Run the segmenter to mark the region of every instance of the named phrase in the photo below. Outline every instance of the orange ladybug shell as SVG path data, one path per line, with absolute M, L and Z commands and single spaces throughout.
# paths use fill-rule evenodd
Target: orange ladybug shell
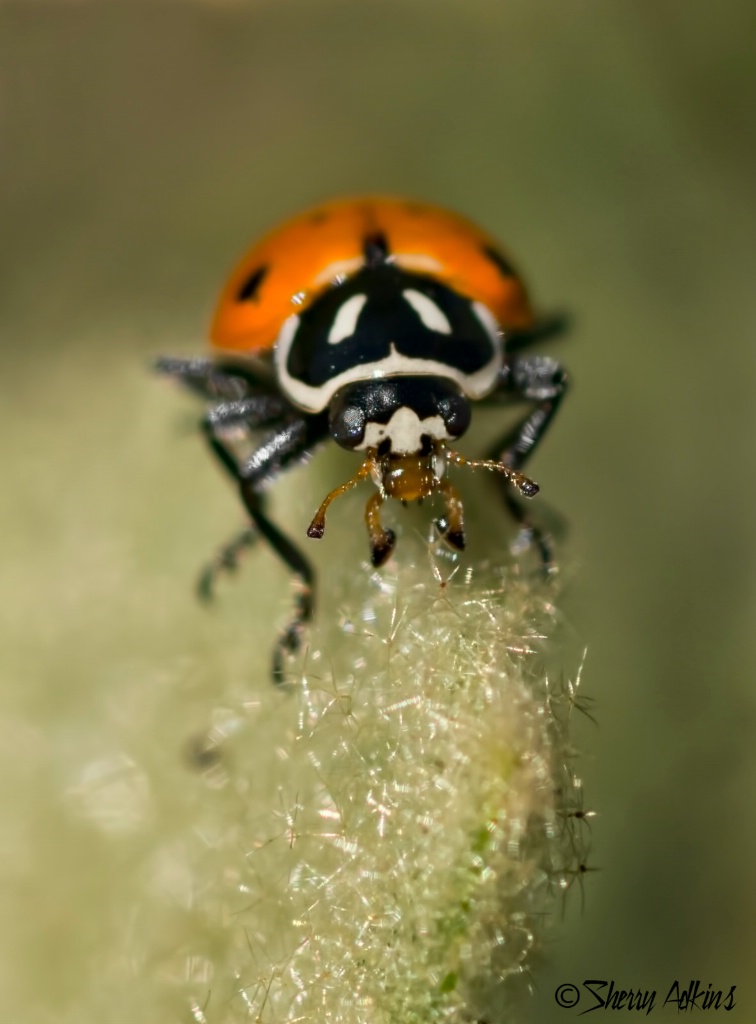
M 368 197 L 324 203 L 284 223 L 263 237 L 236 266 L 222 294 L 211 329 L 211 345 L 224 352 L 260 354 L 273 348 L 284 320 L 310 304 L 322 291 L 342 282 L 365 265 L 365 240 L 380 235 L 386 241 L 390 258 L 404 270 L 430 276 L 463 295 L 488 307 L 504 330 L 527 328 L 534 320 L 526 289 L 493 238 L 459 215 L 434 206 L 401 199 Z

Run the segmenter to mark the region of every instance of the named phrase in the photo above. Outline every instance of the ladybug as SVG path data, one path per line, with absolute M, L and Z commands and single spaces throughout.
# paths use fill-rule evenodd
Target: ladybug
M 210 402 L 200 426 L 213 455 L 238 487 L 251 522 L 245 531 L 225 547 L 200 578 L 200 595 L 210 597 L 218 570 L 235 568 L 240 550 L 262 536 L 298 579 L 295 616 L 279 638 L 273 657 L 273 679 L 284 681 L 284 655 L 297 649 L 314 608 L 314 573 L 307 558 L 266 514 L 265 489 L 285 470 L 306 460 L 318 444 L 330 439 L 361 457 L 356 475 L 326 496 L 307 529 L 309 538 L 323 538 L 330 502 L 364 480 L 376 484 L 365 510 L 372 564 L 382 566 L 395 547 L 395 533 L 381 524 L 381 506 L 388 497 L 413 502 L 438 493 L 446 511 L 434 524 L 447 544 L 458 551 L 465 547 L 463 503 L 447 472 L 448 466 L 479 467 L 500 473 L 505 501 L 527 538 L 537 545 L 546 571 L 554 568 L 548 546 L 511 490 L 531 499 L 539 487 L 520 472 L 550 424 L 566 391 L 566 374 L 554 359 L 521 353 L 531 342 L 562 332 L 562 318 L 537 318 L 520 275 L 492 237 L 462 217 L 438 207 L 395 198 L 369 197 L 330 202 L 305 212 L 267 234 L 239 261 L 223 290 L 211 328 L 211 358 L 161 358 L 156 369 L 179 380 Z M 470 426 L 472 403 L 500 404 L 514 400 L 532 402 L 532 407 L 484 460 L 468 460 L 451 447 Z M 250 456 L 240 457 L 235 439 L 240 433 L 258 438 Z

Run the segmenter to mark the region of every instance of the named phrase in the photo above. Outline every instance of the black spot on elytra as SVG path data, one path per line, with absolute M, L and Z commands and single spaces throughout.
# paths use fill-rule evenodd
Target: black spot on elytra
M 237 294 L 237 301 L 243 302 L 255 299 L 260 286 L 268 271 L 268 266 L 262 266 L 251 273 L 247 279 L 242 283 Z
M 314 224 L 321 224 L 328 220 L 328 213 L 323 210 L 317 210 L 313 211 L 310 217 L 310 222 Z
M 487 258 L 495 264 L 504 277 L 517 277 L 517 272 L 504 256 L 496 249 L 487 245 L 483 250 Z
M 385 263 L 389 253 L 389 248 L 387 240 L 385 236 L 381 231 L 367 236 L 363 239 L 363 253 L 367 267 L 375 267 Z

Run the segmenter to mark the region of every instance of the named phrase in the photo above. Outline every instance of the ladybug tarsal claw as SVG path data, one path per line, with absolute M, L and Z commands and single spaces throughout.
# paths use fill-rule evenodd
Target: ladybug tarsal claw
M 441 517 L 435 521 L 434 525 L 441 539 L 453 549 L 459 551 L 464 551 L 466 543 L 464 530 L 457 528 L 451 528 L 449 520 L 445 517 Z
M 396 543 L 396 536 L 393 530 L 386 530 L 379 537 L 371 538 L 371 562 L 373 566 L 377 568 L 384 564 L 393 551 Z
M 527 498 L 531 498 L 538 494 L 540 489 L 538 484 L 521 474 L 514 471 L 510 471 L 510 478 L 512 483 L 523 496 Z
M 466 543 L 464 532 L 456 530 L 449 530 L 444 536 L 444 540 L 449 546 L 458 551 L 464 551 Z

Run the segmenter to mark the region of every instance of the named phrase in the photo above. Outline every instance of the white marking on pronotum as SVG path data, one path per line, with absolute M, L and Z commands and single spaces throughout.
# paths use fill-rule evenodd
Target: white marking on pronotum
M 402 294 L 418 315 L 426 327 L 431 330 L 446 334 L 451 334 L 452 329 L 448 319 L 439 307 L 428 297 L 420 292 L 413 289 L 406 289 Z
M 391 445 L 393 453 L 406 454 L 418 452 L 422 446 L 422 439 L 425 434 L 437 440 L 446 440 L 449 436 L 447 429 L 441 416 L 435 415 L 421 420 L 413 409 L 406 406 L 402 406 L 396 410 L 387 424 L 369 422 L 366 426 L 364 441 L 357 448 L 361 450 L 378 447 L 388 437 L 391 441 Z
M 496 319 L 489 309 L 483 304 L 479 302 L 472 302 L 472 308 L 476 316 L 492 339 L 497 344 L 501 344 L 502 333 L 499 325 Z
M 275 346 L 275 361 L 278 379 L 285 394 L 297 406 L 307 412 L 319 412 L 325 409 L 337 391 L 346 384 L 398 375 L 418 374 L 439 377 L 456 382 L 468 398 L 479 399 L 490 393 L 496 385 L 503 359 L 502 340 L 498 327 L 491 337 L 491 357 L 485 365 L 473 373 L 466 374 L 452 365 L 436 360 L 409 357 L 398 352 L 392 343 L 389 355 L 372 363 L 358 365 L 346 370 L 318 386 L 312 386 L 291 376 L 287 368 L 288 357 L 300 323 L 299 316 L 293 315 L 284 322 Z M 497 323 L 489 313 L 492 325 Z
M 334 345 L 353 335 L 356 329 L 358 317 L 368 299 L 366 294 L 357 294 L 345 301 L 339 309 L 331 327 L 328 337 L 328 343 Z
M 289 351 L 300 324 L 300 317 L 295 314 L 287 318 L 282 326 L 277 339 L 277 347 L 278 353 L 285 353 L 282 363 L 285 367 L 285 360 L 288 356 Z

